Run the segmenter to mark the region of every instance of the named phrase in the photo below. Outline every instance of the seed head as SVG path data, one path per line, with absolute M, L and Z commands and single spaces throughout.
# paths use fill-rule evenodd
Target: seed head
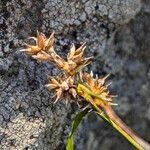
M 85 73 L 81 73 L 80 71 L 80 77 L 83 82 L 88 89 L 94 93 L 94 95 L 99 96 L 104 100 L 110 102 L 110 104 L 112 104 L 114 103 L 111 103 L 112 99 L 113 96 L 114 98 L 114 96 L 109 94 L 108 87 L 110 84 L 105 85 L 105 81 L 106 79 L 109 75 L 106 76 L 102 78 L 98 78 L 96 75 L 96 78 L 93 78 L 93 72 L 90 73 L 92 74 Z
M 69 65 L 70 63 L 70 71 L 73 72 L 77 72 L 82 68 L 89 64 L 91 61 L 93 57 L 83 58 L 83 54 L 86 47 L 84 42 L 78 49 L 76 49 L 74 44 L 73 43 L 69 53 L 68 52 L 67 60 Z
M 43 59 L 45 60 L 47 56 L 44 55 L 46 54 L 42 52 L 49 52 L 49 53 L 54 51 L 53 45 L 54 43 L 54 31 L 47 40 L 46 36 L 42 33 L 39 33 L 37 30 L 37 37 L 32 37 L 28 38 L 31 39 L 35 40 L 36 44 L 34 45 L 32 45 L 26 44 L 27 48 L 20 51 L 25 51 L 30 55 L 33 57 L 38 59 L 39 58 Z
M 54 103 L 56 103 L 62 96 L 63 98 L 63 94 L 67 93 L 71 95 L 75 98 L 76 98 L 77 94 L 76 90 L 75 89 L 74 80 L 71 76 L 67 78 L 66 76 L 60 77 L 57 76 L 56 78 L 52 77 L 50 77 L 49 82 L 46 86 L 49 90 L 54 90 L 56 93 L 56 99 Z
M 86 48 L 85 43 L 83 44 L 77 49 L 75 48 L 74 43 L 72 46 L 69 53 L 68 53 L 67 57 L 67 61 L 66 61 L 57 55 L 54 54 L 52 55 L 56 65 L 63 70 L 65 70 L 63 71 L 67 74 L 65 75 L 71 76 L 75 75 L 78 71 L 90 63 L 93 57 L 83 58 L 84 49 Z

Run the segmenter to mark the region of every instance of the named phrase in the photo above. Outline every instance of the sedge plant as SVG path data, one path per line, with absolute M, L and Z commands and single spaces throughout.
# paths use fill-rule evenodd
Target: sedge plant
M 99 76 L 94 76 L 93 72 L 88 73 L 86 72 L 82 72 L 82 68 L 86 66 L 91 63 L 93 57 L 83 58 L 83 54 L 86 47 L 84 42 L 80 47 L 76 48 L 73 43 L 71 47 L 66 59 L 65 59 L 58 55 L 54 49 L 54 42 L 55 40 L 53 31 L 49 38 L 48 38 L 42 33 L 37 32 L 37 37 L 29 37 L 35 41 L 35 45 L 26 44 L 26 48 L 21 50 L 25 52 L 29 55 L 35 59 L 39 61 L 46 61 L 53 64 L 61 70 L 61 74 L 56 76 L 50 76 L 47 83 L 46 87 L 54 92 L 55 98 L 54 104 L 63 99 L 64 96 L 68 96 L 67 100 L 74 100 L 80 107 L 84 102 L 84 109 L 82 106 L 81 112 L 79 112 L 73 120 L 72 124 L 72 128 L 70 133 L 67 139 L 66 150 L 74 150 L 74 144 L 73 137 L 79 124 L 85 115 L 92 111 L 99 117 L 100 117 L 119 133 L 138 150 L 150 150 L 150 145 L 130 129 L 117 115 L 113 110 L 111 106 L 118 105 L 112 101 L 114 96 L 109 93 L 108 88 L 110 84 L 106 84 L 105 80 L 106 80 L 109 75 L 102 78 L 97 77 Z

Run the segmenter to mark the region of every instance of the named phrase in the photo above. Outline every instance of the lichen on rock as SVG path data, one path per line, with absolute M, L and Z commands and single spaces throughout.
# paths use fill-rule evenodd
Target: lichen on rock
M 55 46 L 58 52 L 63 56 L 68 52 L 70 45 L 73 43 L 78 46 L 83 42 L 87 42 L 86 54 L 94 56 L 94 63 L 84 69 L 91 70 L 100 75 L 104 75 L 108 73 L 112 74 L 113 85 L 110 89 L 118 95 L 118 104 L 123 102 L 125 107 L 118 107 L 116 108 L 131 126 L 136 130 L 140 129 L 139 133 L 147 139 L 147 134 L 149 117 L 145 114 L 149 105 L 148 100 L 149 94 L 147 90 L 150 84 L 146 83 L 148 79 L 148 56 L 145 48 L 149 49 L 148 46 L 150 35 L 142 30 L 149 29 L 149 11 L 146 11 L 150 6 L 148 2 L 142 3 L 138 0 L 129 0 L 125 1 L 121 0 L 66 0 L 38 0 L 34 1 L 24 0 L 3 0 L 1 3 L 1 18 L 2 28 L 1 32 L 0 69 L 0 149 L 4 150 L 11 149 L 17 149 L 58 150 L 64 149 L 67 135 L 70 129 L 71 120 L 75 113 L 79 111 L 73 102 L 67 106 L 62 102 L 56 105 L 53 104 L 52 95 L 44 86 L 47 82 L 47 75 L 56 75 L 59 71 L 53 65 L 46 63 L 41 63 L 18 51 L 23 48 L 24 43 L 29 36 L 36 36 L 36 30 L 42 31 L 48 36 L 54 29 L 56 33 Z M 99 125 L 98 120 L 91 114 L 80 127 L 76 141 L 76 148 L 79 150 L 92 148 L 97 150 L 101 145 L 103 149 L 119 149 L 122 143 L 124 149 L 129 149 L 128 144 L 123 141 L 116 134 L 110 130 L 101 122 L 102 129 L 98 134 L 96 130 Z M 140 119 L 140 124 L 137 124 L 136 119 Z M 141 115 L 136 114 L 137 108 Z M 140 25 L 140 30 L 136 23 Z M 95 147 L 92 147 L 94 141 Z M 141 34 L 139 37 L 139 29 Z M 85 124 L 88 120 L 89 124 Z M 129 106 L 129 109 L 124 108 Z M 113 140 L 115 142 L 109 143 Z

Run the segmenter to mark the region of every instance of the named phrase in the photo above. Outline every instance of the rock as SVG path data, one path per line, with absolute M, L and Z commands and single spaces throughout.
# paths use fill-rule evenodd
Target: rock
M 149 85 L 148 81 L 150 72 L 149 70 L 150 50 L 150 34 L 149 30 L 150 20 L 150 5 L 149 0 L 139 1 L 141 0 L 129 0 L 125 1 L 117 0 L 85 0 L 79 1 L 56 0 L 52 1 L 46 0 L 42 1 L 38 0 L 34 1 L 24 0 L 14 1 L 16 0 L 3 0 L 1 3 L 2 12 L 1 17 L 2 30 L 0 34 L 1 38 L 0 63 L 0 149 L 6 150 L 9 149 L 54 150 L 61 150 L 65 149 L 66 138 L 70 130 L 71 119 L 79 110 L 77 106 L 73 103 L 66 106 L 64 102 L 60 102 L 54 106 L 52 96 L 54 94 L 47 90 L 44 86 L 47 82 L 47 75 L 55 75 L 60 72 L 51 64 L 45 63 L 40 63 L 23 53 L 18 51 L 23 48 L 24 42 L 28 42 L 27 37 L 36 35 L 36 30 L 43 31 L 48 37 L 54 29 L 56 33 L 56 48 L 59 54 L 64 57 L 72 42 L 78 45 L 82 42 L 87 42 L 87 47 L 85 51 L 86 56 L 94 55 L 94 62 L 84 69 L 88 71 L 93 70 L 95 74 L 102 76 L 111 73 L 110 79 L 113 83 L 109 90 L 118 96 L 115 101 L 120 105 L 113 109 L 134 129 L 141 129 L 136 132 L 149 141 L 147 134 L 149 119 L 148 115 L 144 115 L 149 113 L 149 93 L 148 89 Z M 88 149 L 98 150 L 101 146 L 103 150 L 119 150 L 121 146 L 123 150 L 131 149 L 130 145 L 104 123 L 91 114 L 81 125 L 76 136 L 75 145 L 77 150 Z

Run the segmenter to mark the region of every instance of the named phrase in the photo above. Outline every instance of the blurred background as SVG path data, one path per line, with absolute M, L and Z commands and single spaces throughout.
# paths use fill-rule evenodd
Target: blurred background
M 87 71 L 93 70 L 94 74 L 101 76 L 105 76 L 106 74 L 110 73 L 109 81 L 113 82 L 110 88 L 111 93 L 118 96 L 114 101 L 119 104 L 114 109 L 124 122 L 128 125 L 142 137 L 146 140 L 150 142 L 150 73 L 150 0 L 55 0 L 1 0 L 0 3 L 0 28 L 1 26 L 0 35 L 0 120 L 0 150 L 64 150 L 67 136 L 70 130 L 71 120 L 79 110 L 75 103 L 71 103 L 67 105 L 63 101 L 55 105 L 53 104 L 52 93 L 47 90 L 44 86 L 47 82 L 47 75 L 57 75 L 60 71 L 51 64 L 44 62 L 41 63 L 21 52 L 18 51 L 24 47 L 24 43 L 29 41 L 27 38 L 31 36 L 36 36 L 36 31 L 39 30 L 48 36 L 55 30 L 55 50 L 64 58 L 73 42 L 78 47 L 81 43 L 86 42 L 87 46 L 85 53 L 86 56 L 94 56 L 93 63 L 87 66 L 84 70 Z M 75 150 L 130 150 L 134 149 L 131 145 L 104 122 L 91 113 L 87 116 L 79 127 L 75 139 Z

